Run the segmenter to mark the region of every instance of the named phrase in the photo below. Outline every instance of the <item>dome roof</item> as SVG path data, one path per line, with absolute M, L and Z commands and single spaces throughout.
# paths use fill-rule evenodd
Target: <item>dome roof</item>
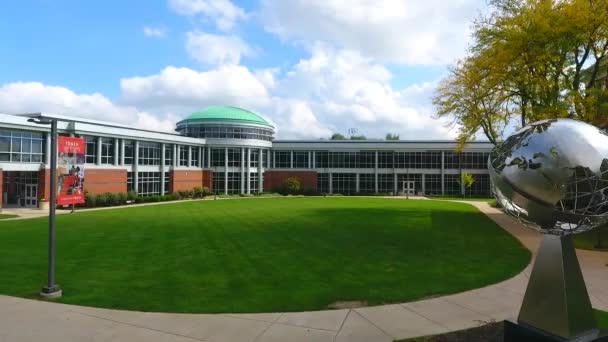
M 231 123 L 252 124 L 261 125 L 273 128 L 273 126 L 259 115 L 253 112 L 241 108 L 230 106 L 212 106 L 201 111 L 193 113 L 177 124 L 196 122 L 222 122 Z

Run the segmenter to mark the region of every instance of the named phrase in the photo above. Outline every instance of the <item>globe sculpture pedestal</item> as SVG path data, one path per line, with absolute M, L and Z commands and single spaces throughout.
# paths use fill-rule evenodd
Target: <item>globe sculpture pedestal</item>
M 592 308 L 583 277 L 574 248 L 571 235 L 546 235 L 541 243 L 531 274 L 517 322 L 505 321 L 505 341 L 608 341 L 608 335 L 600 333 L 595 321 Z
M 608 335 L 598 330 L 583 277 L 573 244 L 572 235 L 590 230 L 608 222 L 608 134 L 591 125 L 568 119 L 555 119 L 535 122 L 517 131 L 492 151 L 488 163 L 494 195 L 507 214 L 511 215 L 526 226 L 545 234 L 540 246 L 529 281 L 517 322 L 505 321 L 505 341 L 575 341 L 579 342 L 608 341 Z

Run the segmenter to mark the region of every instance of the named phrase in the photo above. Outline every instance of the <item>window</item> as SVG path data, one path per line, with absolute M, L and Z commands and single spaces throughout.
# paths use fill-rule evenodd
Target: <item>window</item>
M 239 172 L 228 172 L 228 181 L 227 179 L 228 185 L 228 193 L 231 194 L 237 194 L 241 192 L 240 185 L 241 173 Z
M 465 193 L 470 196 L 491 197 L 491 185 L 490 178 L 489 174 L 473 174 L 474 182 L 470 188 L 465 187 Z
M 124 143 L 125 148 L 125 152 L 124 161 L 125 165 L 129 165 L 133 164 L 134 154 L 134 141 L 130 140 L 125 140 Z
M 192 150 L 191 155 L 191 162 L 190 166 L 194 167 L 198 167 L 199 165 L 199 147 L 191 147 Z
M 360 174 L 359 177 L 359 192 L 364 193 L 374 193 L 375 191 L 375 174 Z
M 135 191 L 134 186 L 133 172 L 127 172 L 127 192 Z
M 225 149 L 223 148 L 213 148 L 215 149 L 211 149 L 211 167 L 221 167 L 225 166 Z
M 459 169 L 460 167 L 460 154 L 456 152 L 447 151 L 444 153 L 444 157 L 445 169 Z
M 460 179 L 460 174 L 448 174 L 444 175 L 444 180 L 445 194 L 448 195 L 460 195 L 462 194 L 461 190 Z
M 223 172 L 214 172 L 213 175 L 213 189 L 214 193 L 219 194 L 223 194 L 224 192 L 225 180 L 225 176 Z
M 139 142 L 139 150 L 138 161 L 139 165 L 160 165 L 160 147 L 161 147 L 160 143 L 144 142 Z
M 177 127 L 180 134 L 191 137 L 203 138 L 246 139 L 254 139 L 259 140 L 272 141 L 273 130 L 269 128 L 263 128 L 243 127 L 219 125 L 191 125 L 191 124 L 185 127 Z
M 291 152 L 289 151 L 275 151 L 275 167 L 278 168 L 290 168 L 291 166 Z
M 164 175 L 164 191 L 163 195 L 166 195 L 170 193 L 170 177 L 168 172 L 165 172 Z
M 463 169 L 487 169 L 487 163 L 489 156 L 489 152 L 465 152 L 461 154 L 461 164 Z
M 425 194 L 428 195 L 441 195 L 441 175 L 439 174 L 426 174 L 425 177 Z
M 316 151 L 315 156 L 315 167 L 318 168 L 328 168 L 329 166 L 329 153 L 326 151 Z
M 172 166 L 173 164 L 173 145 L 169 144 L 166 144 L 164 148 L 165 153 L 165 157 L 164 162 L 165 166 Z
M 362 151 L 358 153 L 359 164 L 358 167 L 361 168 L 375 168 L 375 152 L 371 151 Z
M 260 156 L 259 151 L 258 149 L 251 149 L 250 152 L 250 167 L 257 168 L 259 164 L 259 160 Z
M 308 152 L 306 151 L 294 151 L 293 154 L 293 168 L 308 168 Z
M 161 173 L 159 172 L 138 172 L 138 195 L 143 196 L 160 195 L 160 191 Z
M 250 184 L 250 193 L 258 193 L 259 191 L 259 185 L 258 174 L 256 173 L 250 173 L 250 180 L 249 178 Z
M 179 145 L 179 161 L 178 165 L 181 166 L 188 166 L 188 156 L 189 152 L 188 147 L 189 146 Z
M 87 136 L 85 137 L 86 141 L 86 148 L 85 157 L 86 163 L 93 164 L 97 163 L 97 137 Z
M 240 167 L 241 165 L 241 150 L 238 148 L 229 148 L 228 151 L 228 166 L 231 167 Z
M 357 168 L 358 164 L 358 152 L 329 152 L 329 163 L 330 167 L 335 168 Z
M 45 144 L 42 133 L 11 130 L 0 130 L 0 162 L 40 163 L 44 161 L 44 150 Z
M 101 164 L 114 164 L 115 140 L 112 138 L 102 138 L 101 141 Z
M 318 176 L 318 191 L 322 193 L 329 193 L 329 174 L 327 173 L 319 173 Z
M 356 192 L 356 174 L 352 173 L 333 173 L 332 176 L 332 190 L 334 194 L 350 194 Z
M 387 193 L 394 192 L 394 175 L 392 174 L 378 174 L 378 192 L 383 193 Z
M 441 169 L 441 152 L 395 152 L 395 167 L 400 169 L 413 168 L 418 169 L 422 168 L 431 169 Z
M 394 168 L 394 155 L 392 151 L 382 151 L 378 152 L 378 167 L 382 169 L 383 168 Z
M 267 150 L 262 150 L 262 164 L 264 168 L 269 168 L 272 166 L 270 165 L 269 164 L 269 151 Z

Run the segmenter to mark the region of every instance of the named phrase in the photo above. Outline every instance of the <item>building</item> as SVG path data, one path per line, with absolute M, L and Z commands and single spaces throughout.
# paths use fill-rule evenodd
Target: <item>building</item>
M 395 141 L 373 140 L 340 141 L 324 140 L 274 140 L 275 127 L 253 112 L 234 107 L 210 107 L 203 111 L 194 113 L 176 124 L 176 134 L 144 130 L 118 124 L 53 115 L 63 120 L 58 123 L 59 135 L 86 137 L 85 189 L 91 193 L 135 191 L 141 196 L 166 194 L 181 190 L 190 190 L 196 186 L 207 187 L 217 194 L 250 194 L 277 189 L 289 177 L 299 177 L 304 188 L 330 194 L 380 193 L 397 194 L 458 195 L 465 193 L 477 196 L 489 195 L 490 183 L 486 163 L 492 144 L 484 142 L 472 142 L 461 152 L 455 152 L 456 143 L 452 141 Z M 40 198 L 49 198 L 50 127 L 29 122 L 25 116 L 0 114 L 0 179 L 2 183 L 1 202 L 4 206 L 36 207 Z M 466 172 L 473 175 L 476 181 L 470 189 L 460 184 L 461 174 Z

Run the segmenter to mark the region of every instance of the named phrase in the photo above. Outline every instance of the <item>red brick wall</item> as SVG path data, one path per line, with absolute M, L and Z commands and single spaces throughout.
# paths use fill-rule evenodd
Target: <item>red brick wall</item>
M 87 168 L 85 171 L 85 175 L 84 190 L 92 194 L 98 194 L 108 192 L 116 193 L 123 192 L 127 192 L 127 169 L 95 169 Z
M 203 187 L 207 187 L 210 191 L 213 191 L 213 171 L 211 170 L 203 170 Z
M 50 169 L 42 169 L 39 171 L 38 188 L 38 195 L 39 199 L 41 198 L 50 199 Z
M 203 187 L 204 179 L 204 170 L 174 170 L 169 172 L 170 178 L 170 192 L 174 192 L 182 190 L 191 190 L 195 187 Z
M 317 189 L 317 171 L 266 171 L 264 174 L 264 191 L 271 191 L 276 188 L 283 186 L 285 180 L 290 177 L 296 177 L 300 179 L 302 189 L 303 188 L 310 188 Z

